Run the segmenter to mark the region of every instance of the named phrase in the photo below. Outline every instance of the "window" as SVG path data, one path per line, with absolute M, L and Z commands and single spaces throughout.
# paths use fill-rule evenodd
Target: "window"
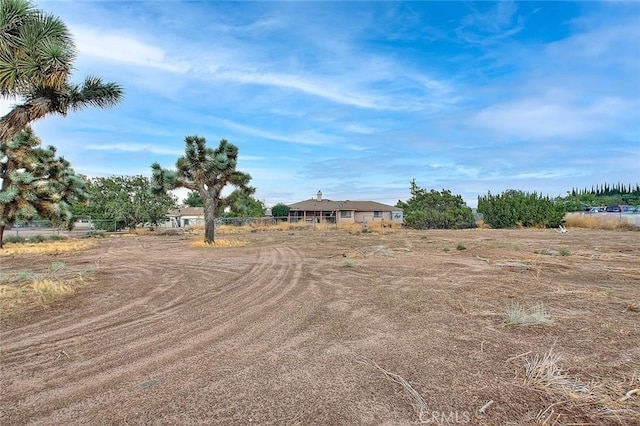
M 343 218 L 351 218 L 352 214 L 351 213 L 353 212 L 349 211 L 341 211 L 340 213 L 340 217 Z
M 377 218 L 382 218 L 382 212 L 380 211 L 374 211 L 374 216 L 372 217 Z

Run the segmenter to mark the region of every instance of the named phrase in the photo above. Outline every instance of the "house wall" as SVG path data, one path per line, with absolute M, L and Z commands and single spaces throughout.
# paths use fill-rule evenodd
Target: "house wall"
M 360 223 L 383 220 L 388 221 L 392 221 L 392 216 L 391 212 L 387 211 L 381 212 L 381 217 L 374 217 L 374 211 L 365 211 L 361 212 L 355 212 L 355 222 Z
M 187 227 L 203 223 L 204 221 L 204 217 L 200 216 L 181 216 L 180 219 L 180 226 L 183 227 Z
M 339 210 L 337 213 L 337 219 L 336 219 L 338 224 L 346 224 L 355 223 L 355 212 L 353 211 L 351 211 L 351 217 L 349 217 L 345 218 L 341 217 L 341 213 Z

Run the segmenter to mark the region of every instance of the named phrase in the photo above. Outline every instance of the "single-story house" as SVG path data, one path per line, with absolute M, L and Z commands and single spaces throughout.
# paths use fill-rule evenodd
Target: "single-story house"
M 400 208 L 372 201 L 353 201 L 349 200 L 341 201 L 336 201 L 322 198 L 322 192 L 319 190 L 316 197 L 289 205 L 289 210 L 288 220 L 292 222 L 305 221 L 320 223 L 367 223 L 373 221 L 390 221 L 402 223 L 403 219 L 403 212 Z
M 167 213 L 165 226 L 170 227 L 188 227 L 197 224 L 204 224 L 204 207 L 183 207 L 177 209 L 171 210 Z

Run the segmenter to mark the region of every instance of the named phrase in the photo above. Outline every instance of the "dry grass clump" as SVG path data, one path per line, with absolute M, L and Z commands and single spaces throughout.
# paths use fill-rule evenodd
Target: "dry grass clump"
M 2 250 L 0 250 L 0 256 L 14 255 L 19 254 L 35 254 L 58 253 L 81 250 L 93 247 L 97 243 L 93 240 L 67 239 L 69 240 L 55 241 L 50 241 L 38 243 L 16 243 L 6 244 Z
M 554 351 L 553 347 L 542 356 L 536 355 L 525 358 L 524 375 L 523 385 L 533 388 L 546 395 L 549 402 L 545 410 L 540 410 L 535 420 L 537 424 L 546 426 L 551 425 L 621 425 L 640 424 L 640 411 L 634 408 L 634 402 L 627 403 L 627 397 L 618 398 L 618 395 L 623 394 L 624 384 L 609 385 L 595 381 L 584 383 L 572 377 L 560 367 L 559 363 L 563 358 L 562 354 Z
M 73 286 L 69 283 L 61 282 L 49 279 L 42 280 L 33 282 L 32 287 L 35 294 L 43 304 L 50 304 L 64 297 L 75 293 Z
M 64 262 L 52 262 L 48 270 L 42 273 L 38 273 L 28 270 L 0 274 L 0 312 L 3 318 L 34 308 L 48 306 L 74 294 L 78 288 L 84 285 L 86 275 L 90 270 L 79 272 L 66 270 Z
M 414 409 L 418 418 L 418 423 L 430 423 L 433 419 L 428 418 L 430 411 L 428 405 L 423 397 L 406 379 L 399 375 L 391 372 L 383 368 L 373 361 L 365 359 L 360 361 L 371 366 L 382 372 L 385 377 L 392 382 L 394 382 L 402 388 Z
M 568 215 L 565 219 L 565 226 L 573 228 L 597 229 L 612 230 L 640 230 L 640 228 L 631 224 L 624 218 L 611 216 L 593 215 L 583 215 L 576 214 L 572 215 Z
M 519 303 L 515 301 L 504 316 L 504 323 L 508 325 L 531 325 L 548 324 L 552 322 L 552 320 L 543 303 L 538 303 L 528 309 Z
M 245 246 L 247 242 L 240 240 L 236 240 L 216 239 L 212 244 L 208 244 L 202 240 L 195 240 L 190 243 L 190 246 L 196 248 L 213 248 L 232 247 L 236 247 Z

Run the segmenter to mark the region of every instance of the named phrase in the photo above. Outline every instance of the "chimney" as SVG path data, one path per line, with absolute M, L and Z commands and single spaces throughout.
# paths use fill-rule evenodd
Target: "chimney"
M 322 201 L 322 192 L 319 190 L 317 193 L 317 201 Z

